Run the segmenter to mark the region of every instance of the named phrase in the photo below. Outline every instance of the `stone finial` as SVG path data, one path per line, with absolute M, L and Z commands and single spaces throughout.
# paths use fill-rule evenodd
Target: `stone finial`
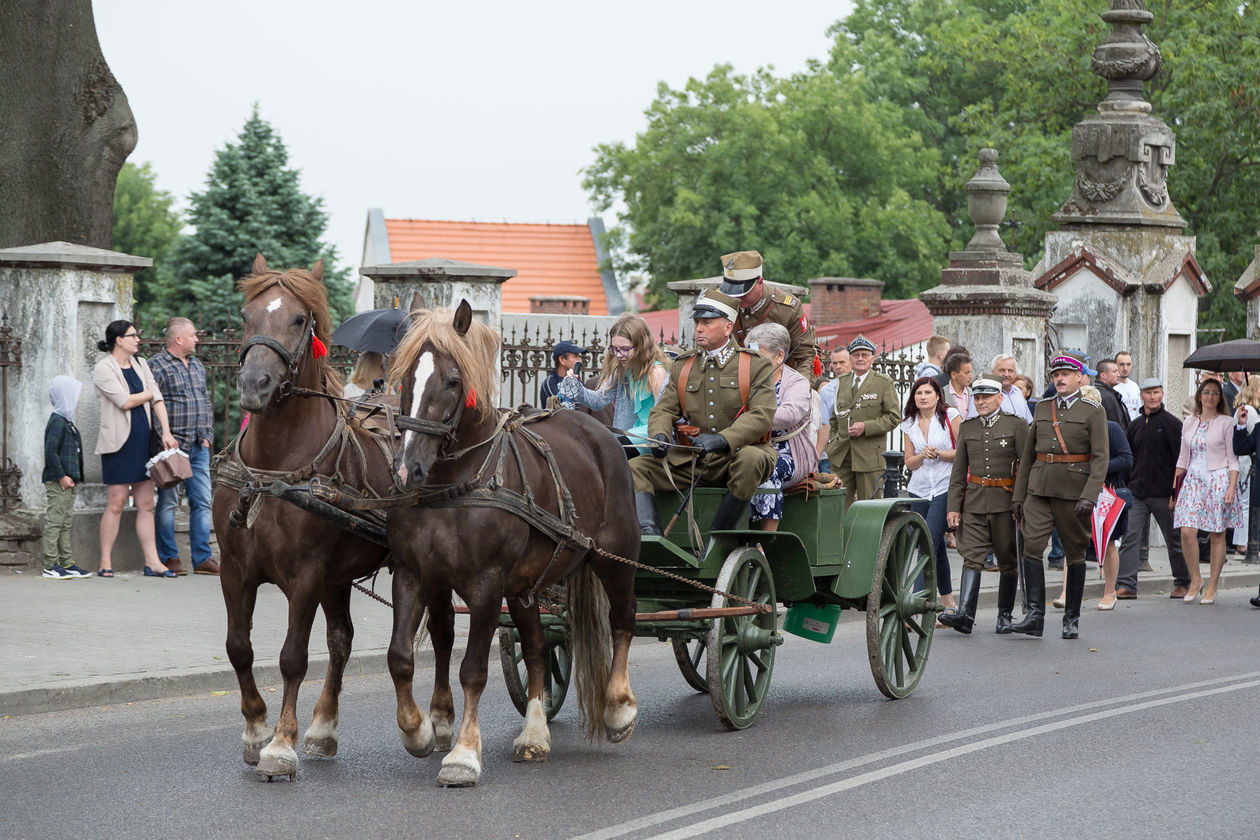
M 1145 114 L 1151 112 L 1151 105 L 1143 98 L 1143 84 L 1158 73 L 1163 62 L 1159 49 L 1141 29 L 1153 20 L 1154 15 L 1146 10 L 1144 0 L 1111 0 L 1111 9 L 1100 16 L 1111 26 L 1111 31 L 1103 42 L 1095 49 L 1091 63 L 1091 70 L 1108 81 L 1108 96 L 1098 105 L 1100 112 L 1115 111 L 1127 111 Z
M 979 151 L 980 169 L 965 185 L 969 215 L 975 226 L 975 234 L 966 246 L 966 250 L 994 250 L 1005 251 L 1006 247 L 998 233 L 998 228 L 1005 215 L 1010 185 L 1000 174 L 997 167 L 998 153 L 995 149 L 985 148 Z

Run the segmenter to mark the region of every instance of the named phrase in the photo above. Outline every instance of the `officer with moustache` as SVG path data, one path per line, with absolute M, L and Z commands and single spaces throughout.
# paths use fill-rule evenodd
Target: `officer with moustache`
M 942 614 L 941 623 L 965 634 L 972 632 L 985 560 L 990 551 L 997 557 L 999 573 L 997 634 L 1011 633 L 1013 611 L 1018 583 L 1016 527 L 1011 511 L 1011 502 L 1020 456 L 1029 434 L 1028 424 L 1022 419 L 1000 411 L 1004 384 L 994 376 L 984 375 L 972 382 L 970 387 L 978 415 L 961 423 L 948 494 L 947 525 L 957 529 L 957 546 L 964 559 L 957 609 Z
M 1106 415 L 1101 406 L 1082 400 L 1079 393 L 1086 367 L 1083 356 L 1074 352 L 1063 352 L 1052 360 L 1050 370 L 1056 394 L 1037 403 L 1030 432 L 1024 447 L 1010 509 L 1023 534 L 1023 567 L 1029 605 L 1028 615 L 1011 627 L 1013 632 L 1042 636 L 1045 611 L 1045 578 L 1042 556 L 1051 531 L 1057 529 L 1066 554 L 1066 597 L 1062 638 L 1077 639 L 1085 576 L 1085 554 L 1092 527 L 1091 512 L 1105 481 L 1109 459 L 1109 448 Z
M 721 259 L 723 279 L 718 291 L 738 300 L 738 313 L 735 322 L 735 338 L 740 345 L 744 345 L 747 332 L 754 327 L 763 323 L 778 323 L 788 330 L 790 342 L 786 365 L 795 369 L 811 382 L 822 373 L 813 327 L 807 325 L 801 300 L 788 293 L 765 288 L 763 276 L 763 260 L 758 251 L 742 251 L 724 255 Z
M 849 502 L 874 498 L 879 476 L 884 468 L 882 454 L 887 434 L 901 422 L 901 409 L 892 378 L 871 369 L 875 353 L 875 345 L 860 334 L 848 344 L 852 373 L 837 377 L 834 409 L 832 413 L 830 440 L 826 449 L 832 471 L 849 491 Z
M 677 420 L 700 428 L 692 444 L 704 454 L 696 464 L 699 486 L 727 486 L 727 491 L 709 528 L 715 531 L 745 526 L 751 497 L 772 472 L 778 455 L 768 441 L 776 406 L 771 363 L 757 352 L 740 347 L 733 336 L 737 302 L 721 292 L 707 291 L 698 297 L 694 309 L 696 350 L 679 356 L 673 363 L 666 387 L 649 414 L 648 434 L 657 442 L 652 451 L 656 458 L 640 457 L 630 461 L 634 481 L 637 513 L 643 535 L 661 535 L 662 529 L 654 496 L 655 491 L 689 487 L 695 480 L 691 450 L 669 448 Z

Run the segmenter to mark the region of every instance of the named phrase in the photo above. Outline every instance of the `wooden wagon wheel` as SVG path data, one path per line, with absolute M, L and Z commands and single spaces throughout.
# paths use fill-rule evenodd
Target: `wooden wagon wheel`
M 771 611 L 765 614 L 714 619 L 707 641 L 707 679 L 711 701 L 721 723 L 736 731 L 750 726 L 759 715 L 770 683 L 777 645 L 782 641 L 776 632 L 777 604 L 772 575 L 764 555 L 755 547 L 741 547 L 731 553 L 722 565 L 715 588 L 757 603 L 771 605 Z M 711 605 L 717 608 L 744 605 L 729 601 L 723 594 L 714 594 Z
M 891 699 L 906 697 L 916 686 L 925 667 L 933 636 L 936 616 L 936 567 L 928 529 L 922 517 L 912 513 L 902 513 L 889 518 L 884 526 L 878 550 L 872 587 L 866 608 L 868 658 L 875 681 L 881 692 Z M 924 576 L 923 590 L 915 591 L 915 579 L 921 572 Z
M 671 643 L 678 667 L 686 683 L 698 692 L 706 694 L 709 690 L 706 659 L 707 653 L 707 639 L 672 638 Z
M 545 628 L 544 635 L 546 643 L 545 654 L 546 671 L 544 675 L 543 704 L 547 719 L 552 720 L 563 705 L 570 683 L 572 660 L 567 633 L 559 629 Z M 525 715 L 528 700 L 527 687 L 527 674 L 518 630 L 512 627 L 504 627 L 499 630 L 500 659 L 509 696 L 520 714 Z

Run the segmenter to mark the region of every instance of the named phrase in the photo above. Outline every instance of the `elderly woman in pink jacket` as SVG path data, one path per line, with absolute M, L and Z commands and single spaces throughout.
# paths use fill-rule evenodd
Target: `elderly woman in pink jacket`
M 1201 383 L 1194 397 L 1194 413 L 1184 423 L 1174 482 L 1174 527 L 1180 529 L 1182 545 L 1191 578 L 1188 594 L 1182 599 L 1189 604 L 1201 596 L 1201 604 L 1214 604 L 1225 559 L 1225 530 L 1232 527 L 1242 527 L 1244 511 L 1237 489 L 1239 463 L 1233 449 L 1234 419 L 1227 413 L 1222 413 L 1223 398 L 1220 381 L 1209 377 Z M 1197 530 L 1208 531 L 1210 552 L 1210 577 L 1205 590 L 1199 566 Z
M 772 363 L 777 407 L 772 424 L 771 441 L 778 455 L 772 476 L 760 487 L 778 490 L 796 483 L 817 469 L 818 453 L 809 434 L 811 388 L 808 380 L 784 363 L 790 348 L 790 334 L 780 324 L 766 323 L 752 328 L 746 336 L 747 347 L 756 350 Z M 752 498 L 751 519 L 763 530 L 776 531 L 783 512 L 783 494 L 779 492 L 772 494 L 757 494 Z

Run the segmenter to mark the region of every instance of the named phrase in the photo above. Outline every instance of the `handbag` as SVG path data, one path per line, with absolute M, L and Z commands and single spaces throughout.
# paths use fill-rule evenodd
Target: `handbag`
M 192 477 L 191 463 L 186 453 L 179 448 L 161 451 L 146 463 L 146 472 L 158 487 L 165 489 L 169 489 Z

